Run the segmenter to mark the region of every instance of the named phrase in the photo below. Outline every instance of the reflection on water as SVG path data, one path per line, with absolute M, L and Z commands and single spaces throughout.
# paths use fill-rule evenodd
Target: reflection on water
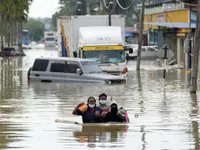
M 46 150 L 44 149 L 53 150 L 63 150 L 67 148 L 74 149 L 109 149 L 114 148 L 119 150 L 124 149 L 158 150 L 163 149 L 192 149 L 199 150 L 199 92 L 195 95 L 190 95 L 188 87 L 188 78 L 184 70 L 167 70 L 165 79 L 163 79 L 163 71 L 152 61 L 142 61 L 141 69 L 140 73 L 135 71 L 136 61 L 129 62 L 128 67 L 130 68 L 128 82 L 127 86 L 119 85 L 110 86 L 108 85 L 84 84 L 73 84 L 59 83 L 55 84 L 49 83 L 35 83 L 27 84 L 27 71 L 32 65 L 35 58 L 43 56 L 57 56 L 57 51 L 48 49 L 49 50 L 29 50 L 25 51 L 26 57 L 4 58 L 0 60 L 0 93 L 0 149 L 12 150 L 13 149 Z M 74 117 L 71 113 L 74 107 L 79 103 L 86 100 L 90 96 L 97 96 L 103 92 L 107 93 L 110 97 L 114 95 L 118 104 L 125 107 L 128 111 L 131 123 L 123 126 L 107 126 L 72 124 L 82 118 L 78 117 Z M 55 122 L 59 117 L 69 121 L 69 123 Z
M 93 142 L 93 147 L 98 147 L 99 144 L 99 147 L 110 147 L 105 145 L 108 143 L 113 143 L 123 145 L 124 143 L 125 138 L 125 134 L 123 133 L 127 132 L 128 128 L 128 126 L 127 125 L 123 125 L 115 126 L 116 125 L 111 126 L 93 125 L 83 125 L 82 127 L 82 131 L 80 132 L 73 132 L 73 136 L 78 139 L 76 140 L 81 143 L 88 143 L 88 145 L 92 144 Z M 97 145 L 95 145 L 95 143 L 100 143 Z M 113 147 L 113 145 L 110 146 Z

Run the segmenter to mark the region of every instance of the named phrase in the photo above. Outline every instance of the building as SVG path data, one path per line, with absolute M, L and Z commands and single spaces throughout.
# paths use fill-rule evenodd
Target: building
M 144 27 L 144 31 L 148 32 L 148 45 L 158 45 L 160 48 L 164 43 L 168 44 L 175 54 L 174 58 L 178 64 L 183 65 L 186 60 L 185 55 L 186 49 L 185 45 L 185 41 L 189 33 L 194 34 L 196 22 L 196 12 L 197 6 L 195 5 L 189 5 L 191 4 L 181 2 L 177 0 L 155 0 L 150 2 L 150 4 L 146 6 L 145 10 Z

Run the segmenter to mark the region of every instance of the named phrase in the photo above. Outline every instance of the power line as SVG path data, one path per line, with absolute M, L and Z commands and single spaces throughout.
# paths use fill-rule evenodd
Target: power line
M 106 4 L 106 0 L 103 0 L 104 5 L 106 9 L 109 9 L 110 7 L 110 2 L 108 6 Z
M 120 8 L 124 10 L 128 10 L 132 5 L 134 2 L 134 0 L 132 2 L 129 6 L 125 8 L 123 7 L 122 6 L 119 1 L 120 0 L 116 0 L 116 1 Z

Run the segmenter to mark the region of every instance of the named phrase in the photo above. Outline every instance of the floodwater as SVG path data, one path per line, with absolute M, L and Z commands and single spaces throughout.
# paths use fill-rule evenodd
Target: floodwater
M 140 74 L 135 71 L 136 61 L 129 62 L 129 76 L 128 85 L 112 86 L 84 84 L 80 85 L 59 83 L 58 84 L 44 83 L 32 83 L 28 86 L 27 79 L 27 71 L 32 65 L 35 57 L 42 56 L 57 56 L 56 50 L 44 50 L 38 49 L 36 50 L 26 50 L 27 57 L 21 57 L 0 59 L 0 93 L 0 149 L 11 150 L 15 149 L 38 150 L 65 150 L 69 148 L 86 150 L 89 149 L 106 149 L 125 150 L 129 149 L 142 150 L 188 150 L 190 149 L 199 150 L 199 92 L 195 95 L 190 95 L 188 88 L 188 82 L 184 71 L 180 69 L 170 70 L 167 71 L 165 80 L 163 80 L 163 71 L 158 67 L 154 61 L 142 61 Z M 103 92 L 115 97 L 117 102 L 128 110 L 131 123 L 126 125 L 116 126 L 97 126 L 74 124 L 75 121 L 80 121 L 80 117 L 74 117 L 71 113 L 74 107 L 80 102 L 84 101 L 90 96 L 96 96 Z M 56 119 L 65 120 L 69 122 L 55 122 Z

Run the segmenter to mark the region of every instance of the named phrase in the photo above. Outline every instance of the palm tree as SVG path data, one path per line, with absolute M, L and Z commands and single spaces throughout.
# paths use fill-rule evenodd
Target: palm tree
M 18 44 L 20 49 L 22 49 L 22 32 L 23 26 L 22 28 L 23 22 L 25 22 L 27 20 L 29 9 L 30 3 L 31 5 L 32 0 L 2 0 L 4 1 L 0 1 L 0 12 L 1 26 L 0 30 L 1 36 L 1 47 L 2 53 L 3 55 L 4 42 L 5 36 L 8 41 L 7 43 L 8 43 L 9 45 L 11 36 L 12 36 L 13 38 L 16 33 L 14 29 L 16 29 L 14 26 L 18 25 Z M 13 35 L 11 35 L 12 33 Z
M 21 51 L 22 49 L 22 39 L 23 27 L 23 23 L 27 21 L 29 11 L 29 7 L 32 1 L 33 0 L 14 0 L 15 2 L 15 18 L 17 22 L 18 28 L 18 46 Z

